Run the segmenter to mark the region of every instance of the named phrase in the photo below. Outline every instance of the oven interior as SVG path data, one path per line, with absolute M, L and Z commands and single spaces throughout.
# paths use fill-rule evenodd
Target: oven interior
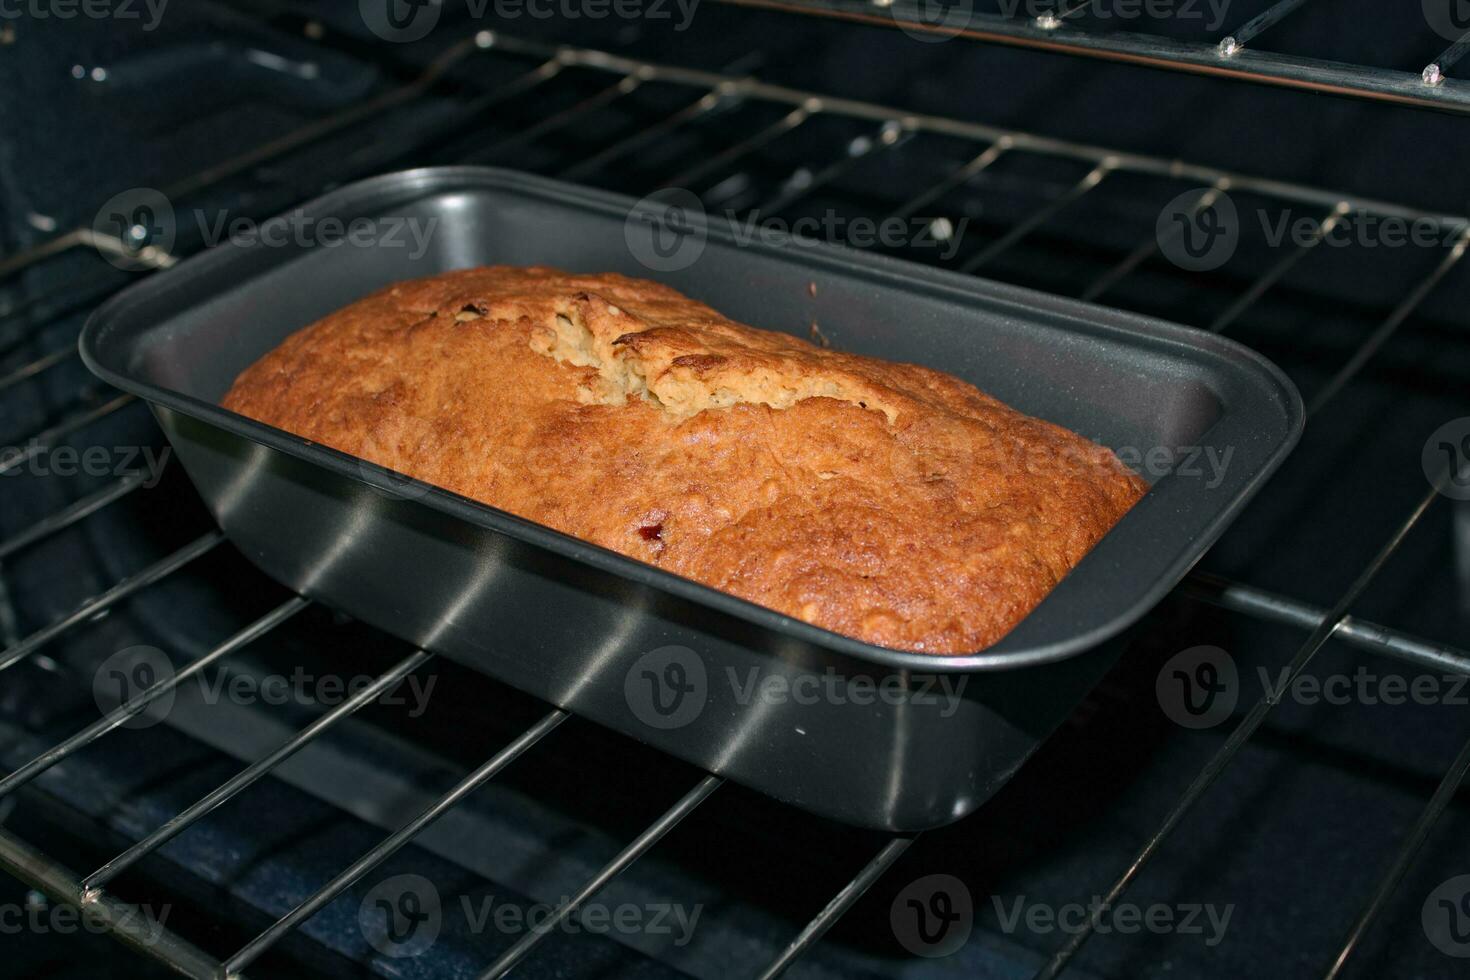
M 601 930 L 575 916 L 536 940 L 514 967 L 528 977 L 1015 977 L 1456 976 L 1463 967 L 1427 925 L 1443 884 L 1470 871 L 1470 815 L 1459 784 L 1470 762 L 1470 719 L 1458 687 L 1470 670 L 1470 506 L 1425 479 L 1435 431 L 1470 412 L 1465 166 L 1470 103 L 1433 3 L 1388 10 L 1365 2 L 1229 4 L 1216 27 L 1178 15 L 1112 19 L 1107 4 L 959 5 L 986 34 L 941 39 L 903 19 L 924 9 L 832 1 L 700 3 L 690 16 L 587 16 L 585 6 L 506 8 L 446 3 L 421 41 L 387 43 L 366 27 L 359 3 L 202 2 L 166 7 L 154 30 L 122 17 L 60 17 L 53 2 L 0 22 L 0 321 L 0 645 L 0 770 L 21 775 L 0 786 L 0 904 L 21 928 L 5 972 L 17 976 L 210 976 L 230 965 L 249 976 L 480 976 L 529 934 L 476 920 L 485 909 L 553 907 L 595 884 L 586 908 L 632 909 L 640 924 Z M 74 355 L 80 322 L 105 297 L 203 247 L 213 216 L 264 218 L 358 176 L 455 162 L 509 167 L 642 197 L 664 185 L 693 188 L 708 211 L 759 221 L 916 215 L 948 221 L 950 249 L 908 242 L 892 254 L 1225 333 L 1275 360 L 1301 389 L 1310 417 L 1302 444 L 1234 527 L 1130 637 L 1116 667 L 991 803 L 950 828 L 895 838 L 806 816 L 656 752 L 286 593 L 220 539 L 178 465 L 138 470 L 166 448 L 147 408 L 95 381 Z M 95 722 L 121 653 L 142 645 L 162 650 L 176 672 L 207 655 L 210 663 L 161 710 L 49 760 L 42 754 Z M 1200 731 L 1176 725 L 1161 708 L 1156 681 L 1169 658 L 1200 645 L 1226 649 L 1245 682 L 1232 716 Z M 1218 268 L 1190 271 L 1171 261 L 1157 224 L 1179 194 L 1226 192 L 1240 215 L 1236 248 Z M 93 221 L 107 198 L 138 187 L 160 189 L 181 216 L 175 241 L 123 270 Z M 894 923 L 907 891 L 939 874 L 962 882 L 972 926 L 947 956 L 913 955 Z M 1083 908 L 1123 884 L 1117 902 L 1233 910 L 1224 930 L 1065 928 L 1013 912 Z M 362 928 L 375 887 L 424 880 L 441 907 L 432 943 L 410 950 Z M 424 684 L 323 721 L 342 701 L 229 697 L 272 677 L 396 679 L 409 671 Z M 1433 681 L 1431 699 L 1263 697 L 1263 682 L 1297 666 L 1308 676 Z M 1230 30 L 1249 39 L 1246 78 L 1199 67 Z M 67 902 L 85 904 L 119 936 L 61 925 Z M 95 895 L 76 886 L 125 851 L 136 857 Z M 65 467 L 60 447 L 104 447 L 107 467 Z M 161 933 L 132 932 L 138 907 L 169 911 Z M 164 843 L 128 851 L 209 794 Z M 323 891 L 367 854 L 372 865 L 337 892 Z M 1390 243 L 1392 220 L 1426 232 L 1418 242 Z

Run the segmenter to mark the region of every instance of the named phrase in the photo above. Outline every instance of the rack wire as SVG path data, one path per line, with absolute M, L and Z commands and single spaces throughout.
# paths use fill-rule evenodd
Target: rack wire
M 761 213 L 777 212 L 844 172 L 854 156 L 894 152 L 911 133 L 927 132 L 965 139 L 975 146 L 963 164 L 891 213 L 908 216 L 976 177 L 1006 154 L 1026 153 L 1085 162 L 1090 168 L 1082 179 L 1013 225 L 968 265 L 983 267 L 1114 175 L 1129 172 L 1191 180 L 1208 189 L 1203 208 L 1226 189 L 1252 191 L 1274 200 L 1314 206 L 1321 214 L 1314 237 L 1267 269 L 1205 328 L 1226 331 L 1350 210 L 1427 221 L 1452 235 L 1444 256 L 1360 343 L 1309 407 L 1320 413 L 1463 259 L 1470 235 L 1467 219 L 1171 160 L 1122 152 L 764 83 L 757 79 L 639 61 L 591 49 L 562 47 L 482 31 L 445 49 L 417 79 L 201 172 L 171 189 L 175 193 L 201 191 L 262 163 L 367 121 L 386 109 L 411 107 L 455 66 L 474 56 L 526 59 L 532 67 L 470 103 L 473 111 L 546 84 L 572 66 L 602 71 L 614 79 L 590 97 L 510 138 L 517 143 L 533 142 L 653 80 L 693 89 L 683 108 L 563 169 L 581 177 L 711 112 L 721 99 L 735 98 L 790 108 L 774 124 L 734 139 L 722 153 L 663 182 L 693 186 L 731 162 L 825 115 L 878 124 L 868 144 L 763 202 Z M 237 951 L 221 958 L 203 951 L 158 924 L 140 934 L 138 908 L 113 897 L 107 887 L 119 872 L 189 828 L 433 658 L 420 649 L 381 674 L 363 691 L 314 721 L 91 874 L 82 877 L 8 833 L 0 832 L 0 867 L 56 899 L 93 913 L 122 939 L 189 976 L 241 976 L 266 950 L 403 847 L 446 811 L 522 756 L 568 717 L 555 707 L 421 811 Z M 1213 575 L 1191 574 L 1180 593 L 1253 618 L 1306 630 L 1308 636 L 1287 665 L 1294 677 L 1331 638 L 1429 670 L 1470 674 L 1470 651 L 1350 616 L 1351 607 L 1439 497 L 1436 486 L 1414 503 L 1389 539 L 1330 609 Z M 0 799 L 115 729 L 187 680 L 282 626 L 311 603 L 295 596 L 225 639 L 205 654 L 1 779 Z M 221 532 L 212 530 L 85 601 L 69 613 L 0 651 L 0 669 L 12 666 L 133 595 L 158 584 L 223 543 Z M 1335 977 L 1377 919 L 1470 767 L 1469 744 L 1448 769 L 1418 822 L 1396 850 L 1325 975 Z M 1275 707 L 1278 696 L 1270 694 L 1253 706 L 1108 890 L 1109 902 L 1119 898 Z M 888 841 L 759 975 L 777 977 L 809 950 L 905 852 L 915 837 L 903 834 Z M 568 917 L 716 792 L 722 779 L 709 774 L 649 825 L 554 912 L 553 925 Z M 119 502 L 141 486 L 138 477 L 126 477 L 77 500 L 0 543 L 0 559 L 8 559 Z M 0 262 L 0 278 L 12 276 L 74 248 L 97 247 L 96 237 L 79 229 Z M 1085 289 L 1087 298 L 1107 296 L 1160 247 L 1152 238 L 1135 246 Z M 42 446 L 78 433 L 132 403 L 123 396 L 77 413 L 35 434 Z M 0 388 L 29 383 L 70 357 L 59 350 L 12 369 L 0 379 Z M 504 976 L 552 930 L 529 933 L 484 971 L 484 978 Z M 1094 922 L 1058 949 L 1037 977 L 1060 976 L 1089 937 Z M 151 275 L 165 275 L 177 256 L 156 254 Z M 503 152 L 508 140 L 482 148 L 481 156 Z M 1242 28 L 1236 39 L 1243 44 L 1253 33 Z
M 1224 29 L 1213 43 L 1168 37 L 1141 31 L 1097 31 L 1068 26 L 1098 0 L 1060 0 L 1051 8 L 1033 16 L 1018 15 L 1022 4 L 1011 4 L 1017 13 L 979 11 L 970 0 L 941 5 L 934 0 L 715 0 L 721 3 L 904 30 L 919 35 L 973 40 L 1273 86 L 1460 113 L 1470 112 L 1470 82 L 1449 75 L 1470 48 L 1470 31 L 1458 38 L 1424 66 L 1381 68 L 1348 63 L 1329 57 L 1304 57 L 1252 47 L 1261 36 L 1305 4 L 1308 0 L 1278 0 L 1263 12 L 1231 29 Z

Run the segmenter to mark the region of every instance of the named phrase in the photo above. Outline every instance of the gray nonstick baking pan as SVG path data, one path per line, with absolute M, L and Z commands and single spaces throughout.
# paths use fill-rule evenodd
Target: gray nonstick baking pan
M 789 803 L 847 822 L 902 832 L 954 822 L 987 799 L 1066 715 L 1118 654 L 1117 636 L 1162 597 L 1211 544 L 1297 441 L 1303 417 L 1299 395 L 1275 366 L 1234 342 L 1179 326 L 847 249 L 798 241 L 752 241 L 728 222 L 512 172 L 473 168 L 407 171 L 352 184 L 278 219 L 294 228 L 371 227 L 377 244 L 313 244 L 311 234 L 260 235 L 220 246 L 125 291 L 91 316 L 80 341 L 85 362 L 103 379 L 147 400 L 219 524 L 248 558 L 294 590 L 586 717 Z M 491 262 L 546 265 L 657 278 L 743 322 L 806 336 L 813 322 L 840 349 L 942 367 L 1019 408 L 1110 445 L 1151 480 L 1151 491 L 1011 634 L 987 650 L 957 657 L 901 652 L 842 637 L 225 411 L 217 403 L 239 372 L 295 330 L 387 283 Z M 407 229 L 429 230 L 421 248 Z

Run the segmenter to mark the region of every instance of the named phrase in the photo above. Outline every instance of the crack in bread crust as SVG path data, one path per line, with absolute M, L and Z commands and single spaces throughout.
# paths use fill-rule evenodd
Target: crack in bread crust
M 742 343 L 722 344 L 679 327 L 653 326 L 593 293 L 583 292 L 576 295 L 530 338 L 531 349 L 561 362 L 597 369 L 597 380 L 580 388 L 578 396 L 583 403 L 621 405 L 634 396 L 652 402 L 676 421 L 707 411 L 757 403 L 781 410 L 807 398 L 826 397 L 883 413 L 890 423 L 897 421 L 898 406 L 862 378 L 835 371 L 820 374 L 809 371 L 804 360 L 781 350 L 757 351 Z
M 388 287 L 294 334 L 239 377 L 223 404 L 235 411 L 835 631 L 893 648 L 945 653 L 983 650 L 1010 630 L 1140 497 L 1147 487 L 1108 451 L 1064 429 L 1021 414 L 944 372 L 824 349 L 791 336 L 742 326 L 660 284 L 613 275 L 576 275 L 545 268 L 495 267 L 460 271 Z

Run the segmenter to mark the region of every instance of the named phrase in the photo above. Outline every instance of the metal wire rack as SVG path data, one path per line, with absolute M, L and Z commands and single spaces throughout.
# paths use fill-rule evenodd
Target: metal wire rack
M 1228 330 L 1350 211 L 1430 221 L 1447 233 L 1444 253 L 1315 394 L 1308 411 L 1321 413 L 1463 259 L 1470 238 L 1467 219 L 1164 159 L 1127 153 L 773 85 L 751 78 L 638 61 L 596 50 L 548 45 L 482 31 L 447 48 L 417 79 L 220 164 L 168 190 L 174 196 L 199 191 L 395 109 L 410 108 L 454 68 L 473 58 L 508 59 L 525 69 L 468 103 L 469 114 L 547 85 L 573 67 L 603 74 L 610 82 L 590 96 L 472 154 L 481 158 L 550 136 L 648 83 L 666 83 L 688 90 L 683 108 L 562 168 L 562 174 L 583 178 L 735 100 L 777 107 L 776 121 L 752 133 L 733 133 L 723 152 L 663 183 L 695 186 L 741 158 L 822 117 L 876 124 L 877 137 L 855 151 L 846 146 L 752 209 L 770 217 L 841 177 L 869 155 L 899 153 L 908 134 L 940 134 L 972 145 L 964 163 L 891 212 L 911 216 L 1011 155 L 1077 161 L 1087 168 L 1084 177 L 1020 219 L 964 263 L 967 270 L 983 269 L 1105 182 L 1127 173 L 1170 177 L 1219 192 L 1228 189 L 1313 208 L 1322 215 L 1312 236 L 1275 261 L 1203 328 Z M 117 875 L 234 798 L 293 754 L 431 660 L 432 651 L 418 650 L 92 873 L 81 876 L 11 834 L 0 830 L 0 866 L 54 898 L 92 912 L 122 939 L 192 977 L 240 976 L 283 937 L 415 839 L 424 828 L 523 755 L 568 717 L 555 707 L 252 940 L 224 957 L 205 951 L 166 929 L 144 937 L 137 908 L 113 896 L 107 887 Z M 1350 616 L 1350 609 L 1438 498 L 1431 486 L 1330 609 L 1217 576 L 1194 574 L 1183 587 L 1183 594 L 1236 612 L 1308 632 L 1287 667 L 1296 677 L 1330 639 L 1434 671 L 1470 674 L 1470 651 Z M 296 596 L 250 623 L 171 676 L 0 779 L 0 798 L 13 793 L 41 773 L 109 733 L 186 681 L 284 624 L 311 603 Z M 120 581 L 0 652 L 0 670 L 9 666 L 225 544 L 212 528 L 173 553 Z M 1335 977 L 1373 925 L 1470 767 L 1467 742 L 1384 870 L 1325 975 Z M 1105 895 L 1113 902 L 1127 890 L 1167 838 L 1252 737 L 1278 701 L 1269 694 L 1254 705 L 1121 871 Z M 817 942 L 903 854 L 916 838 L 904 834 L 888 841 L 759 975 L 778 977 Z M 554 912 L 553 924 L 567 918 L 716 792 L 722 779 L 708 774 L 637 836 Z M 75 501 L 0 544 L 4 560 L 96 514 L 137 490 L 141 480 L 126 477 Z M 11 277 L 75 248 L 125 248 L 78 229 L 0 262 L 0 276 Z M 49 447 L 129 405 L 132 399 L 121 397 L 70 413 L 27 439 L 28 453 Z M 1082 294 L 1090 299 L 1106 297 L 1161 247 L 1152 236 L 1117 258 Z M 73 355 L 68 347 L 8 370 L 0 379 L 0 391 L 28 383 Z M 53 307 L 57 290 L 0 312 L 4 320 L 54 320 L 77 301 Z M 502 977 L 551 932 L 530 932 L 482 973 Z M 1038 977 L 1062 974 L 1092 932 L 1095 920 L 1060 947 Z M 69 281 L 65 286 L 90 304 L 98 298 L 96 283 Z M 177 256 L 156 252 L 147 259 L 164 276 Z
M 1470 47 L 1470 31 L 1453 38 L 1436 56 L 1422 66 L 1385 68 L 1348 63 L 1325 56 L 1303 56 L 1272 51 L 1255 46 L 1268 31 L 1308 4 L 1308 0 L 1276 0 L 1254 16 L 1226 24 L 1212 41 L 1181 39 L 1141 30 L 1088 29 L 1078 25 L 1096 8 L 1116 6 L 1105 0 L 1049 0 L 1045 3 L 999 2 L 993 12 L 967 0 L 945 5 L 932 0 L 718 0 L 723 3 L 895 28 L 934 38 L 955 37 L 1269 85 L 1458 112 L 1470 112 L 1470 83 L 1450 76 Z M 1447 4 L 1442 24 L 1435 25 L 1446 34 L 1454 24 Z M 1103 24 L 1123 19 L 1115 15 Z

